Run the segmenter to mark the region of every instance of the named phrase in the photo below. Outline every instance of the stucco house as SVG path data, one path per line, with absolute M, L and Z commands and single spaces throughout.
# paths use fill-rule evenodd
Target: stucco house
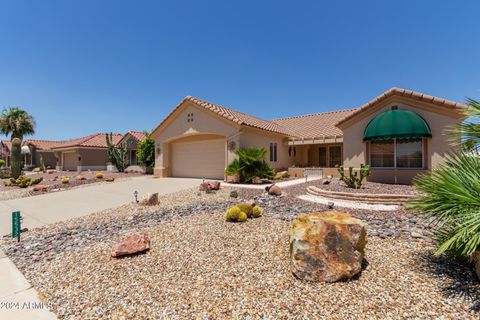
M 56 160 L 56 166 L 57 170 L 75 171 L 96 170 L 105 170 L 107 166 L 108 158 L 107 146 L 105 133 L 97 133 L 88 136 L 65 141 L 59 142 L 51 148 L 55 154 Z M 117 144 L 124 135 L 119 134 L 112 134 L 112 143 Z
M 368 180 L 391 183 L 411 183 L 413 177 L 420 172 L 427 172 L 444 161 L 446 154 L 451 150 L 444 129 L 465 120 L 461 110 L 467 107 L 463 104 L 405 89 L 392 88 L 357 108 L 270 120 L 265 120 L 213 103 L 188 96 L 181 101 L 153 131 L 151 136 L 156 142 L 154 175 L 158 177 L 202 177 L 216 179 L 224 179 L 225 168 L 235 159 L 235 149 L 260 146 L 268 151 L 267 161 L 278 170 L 289 169 L 292 175 L 301 177 L 312 168 L 324 175 L 337 175 L 336 165 L 359 167 L 362 163 L 371 165 L 372 173 Z
M 127 156 L 128 161 L 129 165 L 133 166 L 137 165 L 137 160 L 136 153 L 138 149 L 138 143 L 142 141 L 146 138 L 146 134 L 144 132 L 132 131 L 128 131 L 117 143 L 118 146 L 122 143 L 126 143 L 127 151 L 128 151 Z
M 40 159 L 44 158 L 43 159 L 45 166 L 48 167 L 55 168 L 56 163 L 56 159 L 53 150 L 51 149 L 54 145 L 58 144 L 58 141 L 40 140 L 23 140 L 21 151 L 23 167 L 27 168 L 31 168 L 40 166 Z M 6 160 L 6 165 L 9 166 L 10 164 L 11 140 L 3 140 L 1 143 L 1 154 L 2 158 Z

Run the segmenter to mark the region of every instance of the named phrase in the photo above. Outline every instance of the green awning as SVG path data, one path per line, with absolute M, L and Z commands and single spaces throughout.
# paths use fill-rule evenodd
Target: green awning
M 364 141 L 375 140 L 406 139 L 426 137 L 431 137 L 432 135 L 429 127 L 425 120 L 417 114 L 411 111 L 405 110 L 390 110 L 380 114 L 370 121 L 365 130 L 363 139 Z

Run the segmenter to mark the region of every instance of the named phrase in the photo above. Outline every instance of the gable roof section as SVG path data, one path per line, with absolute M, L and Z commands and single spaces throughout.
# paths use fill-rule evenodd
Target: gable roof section
M 246 126 L 289 136 L 293 134 L 289 130 L 274 122 L 266 120 L 240 112 L 227 107 L 196 98 L 191 96 L 187 96 L 171 111 L 153 131 L 153 132 L 159 129 L 180 107 L 185 102 L 190 102 L 209 112 L 211 112 L 229 121 L 241 126 Z
M 139 142 L 144 140 L 147 136 L 144 132 L 134 131 L 128 131 L 127 133 L 123 135 L 121 139 L 117 142 L 117 145 L 121 143 L 125 139 L 129 136 L 131 136 Z
M 468 107 L 461 103 L 460 103 L 437 97 L 406 89 L 393 87 L 388 90 L 364 104 L 351 114 L 340 120 L 335 124 L 337 126 L 342 124 L 375 105 L 380 103 L 393 96 L 405 97 L 416 100 L 433 104 L 445 108 L 449 110 L 455 110 L 459 111 Z
M 40 140 L 29 140 L 25 141 L 26 146 L 27 145 L 31 145 L 33 146 L 38 150 L 50 150 L 57 145 L 63 143 L 60 141 Z
M 68 141 L 60 142 L 51 149 L 65 148 L 74 147 L 90 147 L 103 148 L 107 148 L 106 139 L 106 133 L 97 133 L 88 136 L 74 139 Z M 123 135 L 116 133 L 112 135 L 112 144 L 116 144 L 119 142 Z
M 306 115 L 276 119 L 272 120 L 272 122 L 277 123 L 282 126 L 293 132 L 296 137 L 303 138 L 339 137 L 343 136 L 343 132 L 335 126 L 337 122 L 356 111 L 356 109 L 349 109 L 347 110 L 341 110 L 329 112 L 325 112 L 316 114 Z

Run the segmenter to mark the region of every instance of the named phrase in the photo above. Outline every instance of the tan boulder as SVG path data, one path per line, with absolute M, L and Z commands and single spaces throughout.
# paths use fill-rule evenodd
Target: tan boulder
M 33 191 L 38 192 L 44 192 L 48 190 L 48 186 L 46 185 L 36 185 L 33 187 Z
M 148 235 L 141 233 L 133 234 L 129 236 L 123 241 L 116 245 L 113 249 L 111 253 L 112 257 L 118 257 L 133 254 L 147 250 L 150 248 L 150 241 Z
M 211 190 L 219 190 L 220 188 L 221 183 L 218 181 L 209 181 L 208 184 L 208 188 Z
M 78 181 L 86 180 L 86 178 L 85 177 L 81 175 L 77 175 L 75 179 Z
M 151 206 L 159 204 L 158 193 L 148 193 L 141 199 L 140 204 L 143 205 Z
M 348 214 L 334 211 L 305 214 L 293 220 L 290 235 L 290 253 L 292 272 L 298 278 L 311 281 L 334 282 L 339 280 L 352 278 L 362 270 L 362 264 L 364 257 L 364 251 L 367 241 L 366 224 Z
M 115 180 L 115 178 L 113 177 L 108 177 L 104 180 L 107 182 L 114 182 Z

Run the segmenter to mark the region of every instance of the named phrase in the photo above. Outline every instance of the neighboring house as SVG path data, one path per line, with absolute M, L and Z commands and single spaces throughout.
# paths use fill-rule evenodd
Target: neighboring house
M 464 121 L 462 111 L 466 106 L 462 104 L 404 89 L 392 88 L 358 108 L 278 119 L 268 121 L 190 96 L 182 100 L 154 130 L 150 136 L 156 141 L 156 159 L 154 172 L 157 177 L 199 177 L 223 179 L 225 169 L 236 157 L 235 150 L 239 148 L 258 147 L 268 150 L 267 160 L 278 170 L 288 169 L 296 175 L 302 177 L 305 167 L 320 168 L 324 175 L 337 175 L 336 165 L 359 168 L 361 164 L 369 164 L 372 168 L 372 173 L 368 180 L 392 183 L 411 183 L 413 177 L 421 172 L 427 172 L 442 162 L 450 149 L 447 137 L 442 133 L 446 127 Z
M 55 152 L 57 170 L 75 171 L 94 170 L 106 170 L 108 159 L 108 148 L 106 142 L 106 134 L 102 133 L 97 133 L 88 136 L 67 141 L 60 142 L 51 148 Z M 113 134 L 112 139 L 113 144 L 117 144 L 123 136 L 120 134 Z
M 59 143 L 58 141 L 38 140 L 25 140 L 22 144 L 21 150 L 22 160 L 22 167 L 29 168 L 36 167 L 40 166 L 40 159 L 43 158 L 46 167 L 54 168 L 56 164 L 56 159 L 52 149 L 51 148 Z M 10 163 L 11 141 L 7 140 L 3 140 L 1 143 L 1 157 L 6 160 L 7 167 Z
M 127 157 L 129 165 L 137 165 L 137 160 L 136 153 L 138 149 L 138 143 L 142 141 L 146 138 L 146 134 L 142 132 L 134 131 L 128 131 L 119 141 L 117 144 L 118 145 L 125 142 L 126 143 L 128 154 L 127 152 Z

